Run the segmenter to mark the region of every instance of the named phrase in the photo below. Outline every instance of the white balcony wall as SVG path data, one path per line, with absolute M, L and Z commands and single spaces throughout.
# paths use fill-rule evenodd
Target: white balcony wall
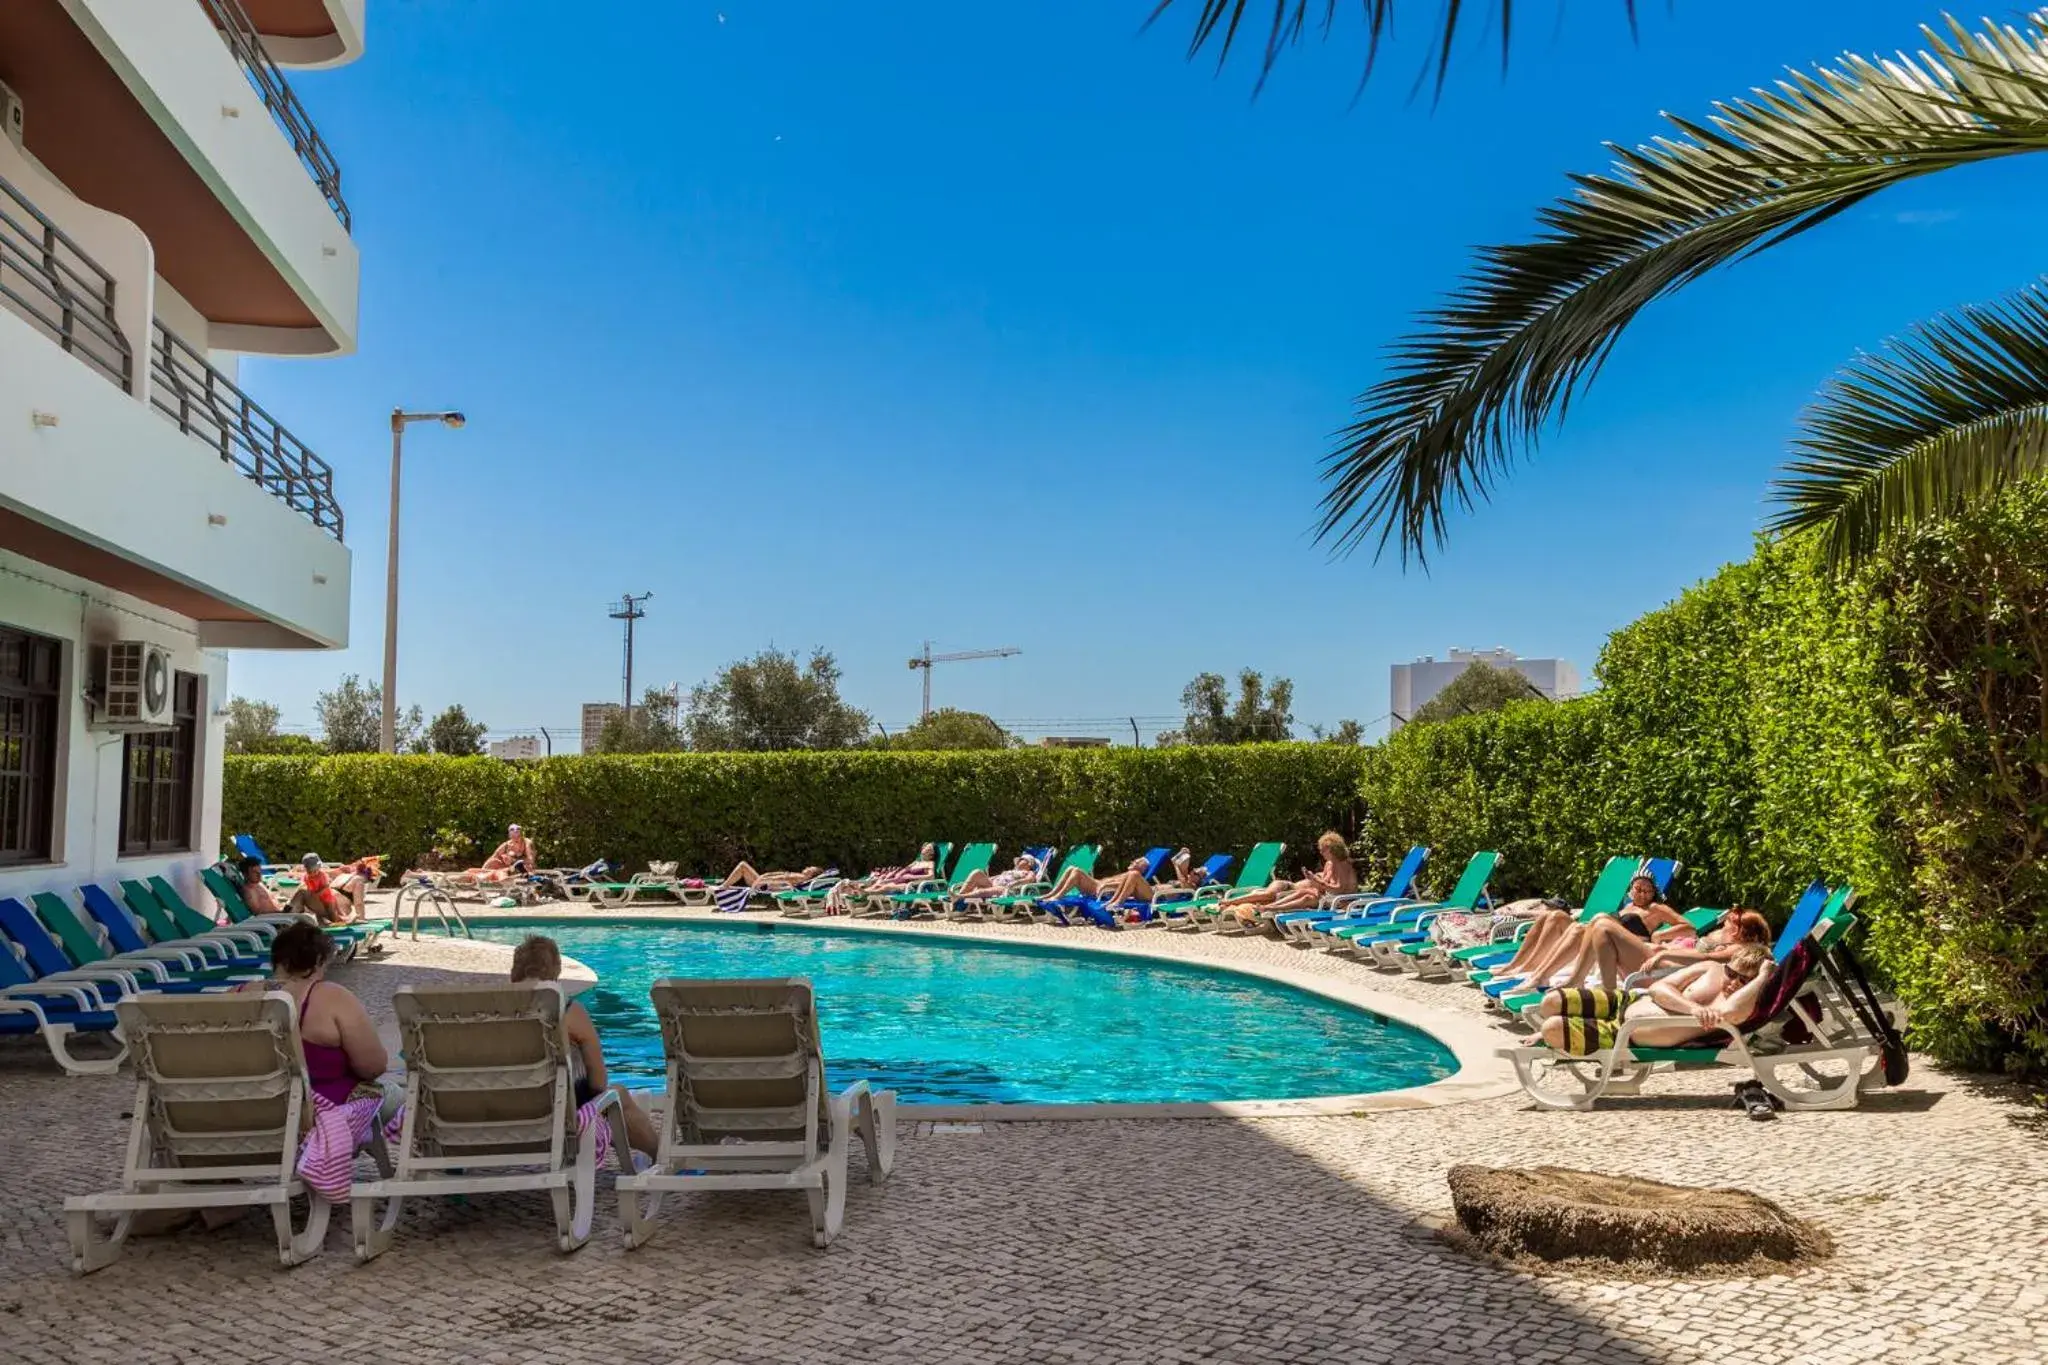
M 127 397 L 89 366 L 58 348 L 12 312 L 0 313 L 0 504 L 263 618 L 261 623 L 202 623 L 198 630 L 203 644 L 260 647 L 343 647 L 348 640 L 349 550 L 144 404 Z
M 280 66 L 296 68 L 326 68 L 340 66 L 357 60 L 363 53 L 365 0 L 325 0 L 325 8 L 334 25 L 334 34 L 321 37 L 293 37 L 265 35 L 265 47 Z
M 172 881 L 191 904 L 206 906 L 197 870 L 219 857 L 224 719 L 213 716 L 227 698 L 225 658 L 202 649 L 193 623 L 153 606 L 0 549 L 0 623 L 64 642 L 62 704 L 58 725 L 52 859 L 46 863 L 0 869 L 0 895 L 23 897 L 50 890 L 74 901 L 78 885 L 162 875 Z M 190 852 L 129 858 L 119 856 L 123 779 L 123 736 L 90 728 L 83 693 L 90 645 L 126 639 L 147 640 L 171 650 L 174 669 L 202 677 Z
M 133 359 L 129 386 L 132 396 L 147 402 L 155 256 L 147 236 L 130 220 L 81 201 L 11 140 L 0 136 L 0 179 L 6 180 L 115 281 L 115 322 L 130 345 Z
M 65 8 L 321 323 L 318 329 L 215 325 L 211 346 L 244 353 L 314 355 L 352 352 L 356 341 L 360 266 L 357 248 L 202 7 L 193 0 L 61 0 Z

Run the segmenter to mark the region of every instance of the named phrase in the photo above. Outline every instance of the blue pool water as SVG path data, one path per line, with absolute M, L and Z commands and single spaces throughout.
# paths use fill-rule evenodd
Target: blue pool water
M 1076 951 L 738 923 L 479 926 L 477 937 L 512 945 L 529 932 L 547 932 L 600 979 L 582 998 L 599 1028 L 615 1080 L 659 1088 L 666 1074 L 648 989 L 660 977 L 807 976 L 816 984 L 829 1075 L 839 1082 L 862 1078 L 897 1091 L 905 1103 L 1058 1103 L 1265 1100 L 1395 1089 L 1442 1079 L 1456 1069 L 1449 1051 L 1425 1033 L 1312 994 L 1235 973 Z

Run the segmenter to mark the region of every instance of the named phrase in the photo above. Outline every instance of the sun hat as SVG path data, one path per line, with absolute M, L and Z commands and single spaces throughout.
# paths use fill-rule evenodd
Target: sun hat
M 322 864 L 322 859 L 318 854 L 309 852 L 301 860 L 301 865 L 306 868 L 311 869 L 319 868 Z

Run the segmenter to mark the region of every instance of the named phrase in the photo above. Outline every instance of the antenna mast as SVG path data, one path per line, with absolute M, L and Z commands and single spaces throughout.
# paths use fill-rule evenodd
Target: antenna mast
M 622 685 L 624 717 L 630 723 L 633 700 L 632 689 L 634 633 L 635 622 L 646 615 L 643 604 L 654 594 L 648 592 L 637 595 L 623 594 L 621 600 L 610 605 L 609 617 L 624 621 L 623 681 Z

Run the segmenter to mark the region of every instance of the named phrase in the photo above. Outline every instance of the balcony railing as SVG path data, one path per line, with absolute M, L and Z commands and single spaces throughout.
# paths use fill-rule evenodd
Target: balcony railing
M 303 105 L 265 49 L 258 33 L 239 0 L 199 0 L 277 123 L 327 199 L 345 229 L 352 230 L 352 217 L 341 192 L 341 171 L 337 161 L 319 135 Z
M 0 178 L 0 301 L 126 391 L 131 385 L 133 361 L 131 347 L 115 320 L 115 280 L 10 183 Z
M 343 516 L 334 494 L 331 468 L 159 320 L 153 327 L 151 403 L 183 432 L 217 452 L 221 459 L 339 540 L 343 537 Z

